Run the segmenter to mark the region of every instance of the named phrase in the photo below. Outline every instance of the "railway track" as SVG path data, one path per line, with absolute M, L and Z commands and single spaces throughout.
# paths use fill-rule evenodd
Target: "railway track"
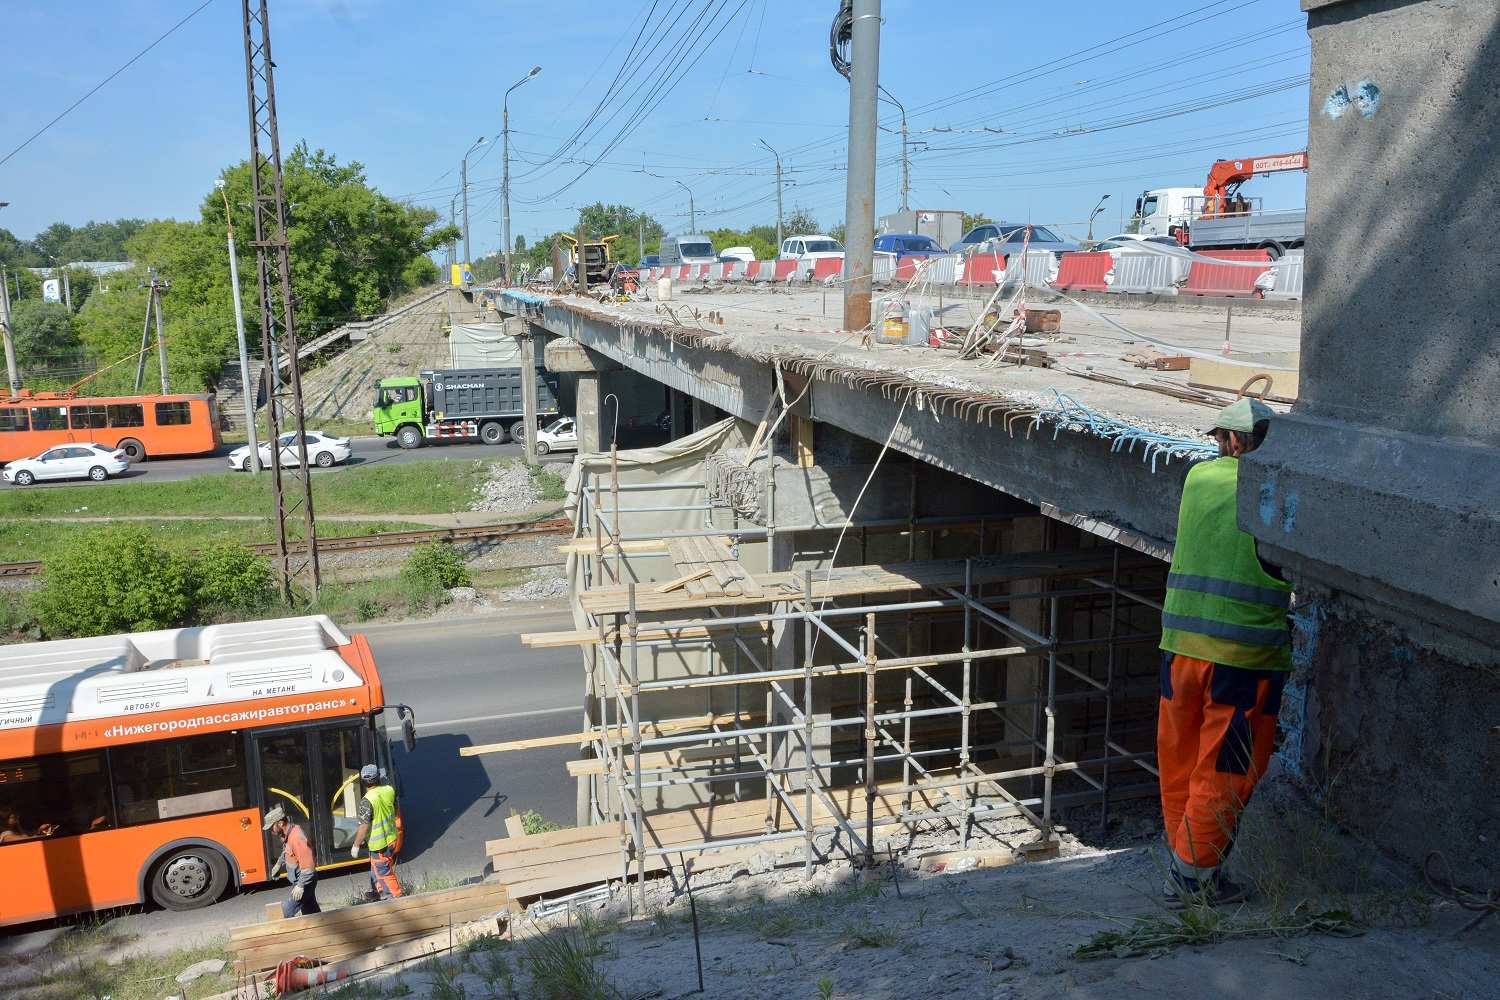
M 320 554 L 405 547 L 428 542 L 498 541 L 531 536 L 568 534 L 572 528 L 571 521 L 565 518 L 554 518 L 540 521 L 448 528 L 425 529 L 378 533 L 369 535 L 320 538 L 317 544 Z M 13 578 L 33 575 L 41 571 L 44 562 L 38 560 L 0 563 L 0 578 Z M 255 543 L 245 546 L 260 555 L 272 555 L 275 551 L 275 543 Z M 296 546 L 293 551 L 300 551 L 304 546 Z

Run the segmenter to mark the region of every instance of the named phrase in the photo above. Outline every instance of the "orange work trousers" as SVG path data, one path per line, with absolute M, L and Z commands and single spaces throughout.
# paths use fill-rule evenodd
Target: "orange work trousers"
M 1179 875 L 1197 878 L 1211 877 L 1232 847 L 1236 824 L 1258 780 L 1265 772 L 1273 747 L 1286 672 L 1246 669 L 1164 652 L 1160 670 L 1161 693 L 1157 740 L 1157 753 L 1165 833 Z
M 372 889 L 380 900 L 398 897 L 403 895 L 396 873 L 396 860 L 394 852 L 388 849 L 380 852 L 372 851 L 369 855 L 371 867 L 371 881 Z

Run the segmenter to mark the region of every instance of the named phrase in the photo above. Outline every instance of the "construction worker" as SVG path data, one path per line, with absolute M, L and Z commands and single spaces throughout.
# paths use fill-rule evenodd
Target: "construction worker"
M 1260 562 L 1254 538 L 1236 525 L 1238 458 L 1261 445 L 1274 412 L 1261 401 L 1243 397 L 1221 411 L 1211 432 L 1218 442 L 1220 458 L 1195 465 L 1186 477 L 1163 613 L 1161 687 L 1157 748 L 1165 834 L 1171 859 L 1165 895 L 1169 903 L 1196 901 L 1227 903 L 1244 899 L 1245 891 L 1222 875 L 1238 819 L 1271 756 L 1284 681 L 1291 668 L 1290 632 L 1287 621 L 1291 589 L 1275 569 Z
M 401 896 L 402 892 L 396 873 L 395 845 L 398 833 L 396 819 L 396 796 L 394 788 L 388 784 L 381 770 L 375 764 L 367 764 L 361 769 L 360 778 L 365 791 L 359 806 L 360 824 L 355 833 L 350 856 L 358 859 L 363 847 L 368 846 L 371 868 L 371 889 L 374 897 L 382 900 Z
M 283 868 L 292 886 L 290 896 L 282 905 L 283 918 L 288 918 L 301 914 L 315 914 L 321 912 L 316 896 L 316 873 L 314 857 L 308 838 L 301 827 L 290 822 L 282 805 L 276 805 L 263 817 L 263 830 L 274 832 L 283 842 L 282 853 L 269 873 L 273 880 Z

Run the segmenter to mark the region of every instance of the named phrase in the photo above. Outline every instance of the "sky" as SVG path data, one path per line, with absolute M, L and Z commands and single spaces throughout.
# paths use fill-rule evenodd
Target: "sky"
M 380 191 L 448 213 L 459 188 L 459 162 L 479 137 L 488 140 L 468 157 L 470 234 L 474 259 L 500 247 L 501 95 L 537 64 L 543 71 L 511 94 L 512 232 L 533 239 L 576 223 L 578 206 L 599 200 L 649 212 L 671 232 L 687 231 L 690 189 L 700 230 L 775 222 L 774 161 L 759 140 L 781 152 L 786 212 L 804 207 L 828 230 L 844 219 L 848 86 L 828 60 L 828 35 L 837 0 L 618 0 L 614 4 L 493 0 L 458 5 L 402 0 L 269 0 L 280 135 L 285 152 L 300 140 L 361 164 Z M 1306 144 L 1308 40 L 1298 0 L 1087 0 L 1029 5 L 980 0 L 884 0 L 880 84 L 907 108 L 912 208 L 957 208 L 999 219 L 1048 224 L 1077 239 L 1104 194 L 1095 236 L 1118 231 L 1143 189 L 1201 184 L 1214 159 L 1302 150 Z M 0 226 L 26 238 L 59 219 L 74 225 L 120 217 L 191 218 L 222 168 L 249 155 L 243 40 L 238 0 L 210 0 L 202 11 L 0 167 Z M 0 20 L 0 159 L 204 1 L 186 0 L 6 0 Z M 882 100 L 877 169 L 877 215 L 898 208 L 901 154 L 898 110 Z M 1298 173 L 1255 179 L 1243 191 L 1272 209 L 1302 206 L 1306 179 Z

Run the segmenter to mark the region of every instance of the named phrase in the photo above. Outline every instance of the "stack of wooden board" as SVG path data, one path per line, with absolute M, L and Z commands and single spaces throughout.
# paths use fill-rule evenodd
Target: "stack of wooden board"
M 496 876 L 513 900 L 519 901 L 545 895 L 568 893 L 622 877 L 621 824 L 617 821 L 542 834 L 496 839 L 485 844 Z M 797 831 L 798 825 L 779 799 L 714 804 L 647 815 L 644 821 L 644 838 L 651 849 L 729 840 L 769 833 Z M 739 863 L 761 849 L 784 850 L 796 843 L 789 840 L 767 845 L 733 845 L 722 848 L 689 849 L 666 856 L 648 856 L 645 867 L 647 873 L 661 873 L 687 859 L 695 872 Z M 861 837 L 865 818 L 865 796 L 862 788 L 844 788 L 826 793 Z M 874 816 L 877 827 L 899 822 L 900 796 L 883 793 L 876 798 Z M 823 798 L 814 796 L 813 825 L 820 830 L 836 829 L 836 821 Z M 937 808 L 942 802 L 936 793 L 918 793 L 912 797 L 915 809 Z M 795 803 L 802 809 L 802 792 L 792 792 Z M 633 862 L 628 865 L 631 877 L 637 870 Z
M 668 593 L 680 588 L 688 595 L 695 598 L 726 596 L 754 600 L 764 597 L 764 592 L 751 575 L 734 557 L 722 538 L 683 537 L 667 540 L 667 550 L 675 565 L 678 576 L 655 588 L 655 593 Z
M 236 953 L 244 971 L 267 969 L 300 955 L 331 962 L 372 951 L 379 947 L 432 935 L 477 919 L 508 911 L 509 899 L 502 885 L 482 883 L 445 891 L 420 894 L 287 919 L 262 922 L 232 929 L 229 948 Z

